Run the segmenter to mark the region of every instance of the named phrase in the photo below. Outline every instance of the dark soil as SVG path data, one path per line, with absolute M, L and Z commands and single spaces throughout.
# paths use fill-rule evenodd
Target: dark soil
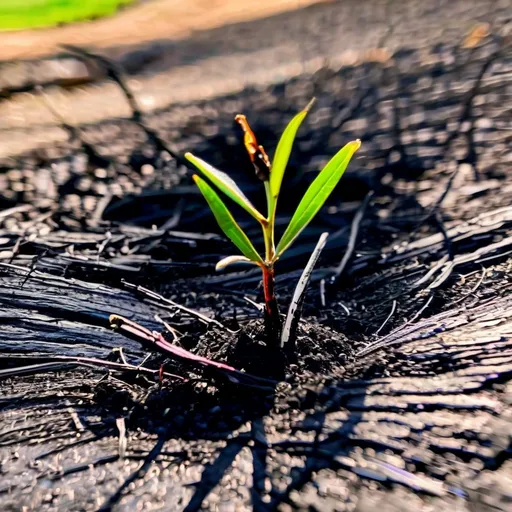
M 493 35 L 471 50 L 454 43 L 395 52 L 392 62 L 322 69 L 281 84 L 175 107 L 135 121 L 112 120 L 70 132 L 70 142 L 3 161 L 1 171 L 0 304 L 0 445 L 2 510 L 233 510 L 460 511 L 507 511 L 511 507 L 512 443 L 512 261 L 510 47 L 500 31 L 506 22 L 497 15 Z M 281 233 L 303 192 L 323 163 L 346 141 L 361 137 L 363 146 L 325 208 L 276 268 L 278 299 L 285 313 L 297 280 L 321 232 L 331 233 L 309 288 L 294 357 L 269 347 L 262 328 L 260 274 L 254 270 L 213 271 L 216 261 L 234 251 L 220 233 L 184 166 L 170 155 L 190 149 L 231 174 L 258 205 L 264 201 L 233 122 L 234 113 L 245 112 L 270 155 L 285 122 L 314 95 L 319 101 L 298 136 L 284 186 L 278 229 Z M 237 376 L 169 355 L 111 328 L 110 314 L 123 316 L 200 356 L 229 364 L 244 373 Z M 261 245 L 257 226 L 237 211 L 242 227 Z M 338 268 L 347 250 L 351 255 L 343 269 Z

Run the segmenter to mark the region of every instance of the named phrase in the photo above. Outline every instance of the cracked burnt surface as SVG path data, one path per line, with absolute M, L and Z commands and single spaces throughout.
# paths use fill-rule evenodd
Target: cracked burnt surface
M 397 51 L 390 62 L 321 70 L 277 85 L 177 107 L 148 116 L 144 126 L 128 121 L 109 121 L 81 128 L 69 142 L 3 161 L 0 177 L 3 183 L 1 221 L 0 444 L 2 509 L 7 510 L 331 510 L 506 511 L 511 507 L 512 357 L 512 237 L 510 121 L 511 54 L 506 40 L 497 34 L 470 50 L 450 45 Z M 280 304 L 287 305 L 300 272 L 321 231 L 332 233 L 313 277 L 299 331 L 299 361 L 281 362 L 284 376 L 274 371 L 278 355 L 270 353 L 261 335 L 259 275 L 251 270 L 214 273 L 215 262 L 233 250 L 220 234 L 185 170 L 163 150 L 162 143 L 178 154 L 190 149 L 233 175 L 258 205 L 262 199 L 231 118 L 244 111 L 270 155 L 285 122 L 314 95 L 319 101 L 300 132 L 290 162 L 278 227 L 281 232 L 314 173 L 338 147 L 359 136 L 364 144 L 326 207 L 279 264 L 277 285 Z M 118 314 L 201 356 L 209 357 L 268 380 L 230 380 L 224 373 L 163 354 L 110 328 L 109 314 Z M 244 229 L 260 243 L 256 227 L 238 211 Z M 148 126 L 157 136 L 148 139 Z

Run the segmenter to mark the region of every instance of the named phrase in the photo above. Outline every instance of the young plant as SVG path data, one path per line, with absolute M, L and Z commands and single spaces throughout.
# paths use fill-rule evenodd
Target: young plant
M 339 181 L 354 154 L 360 146 L 360 140 L 350 142 L 334 155 L 311 184 L 299 204 L 287 228 L 276 246 L 274 230 L 277 204 L 284 174 L 298 129 L 312 105 L 312 100 L 306 108 L 299 113 L 289 122 L 279 141 L 272 164 L 263 148 L 258 142 L 244 115 L 238 115 L 234 118 L 241 126 L 244 133 L 244 143 L 258 178 L 263 182 L 266 194 L 267 206 L 266 216 L 258 211 L 231 178 L 226 174 L 190 153 L 186 153 L 185 157 L 216 187 L 250 214 L 261 225 L 265 248 L 265 255 L 260 255 L 212 186 L 196 174 L 193 178 L 206 200 L 222 230 L 243 255 L 228 256 L 217 263 L 216 270 L 222 269 L 233 263 L 242 262 L 254 264 L 260 267 L 262 271 L 265 306 L 265 324 L 271 342 L 278 344 L 281 327 L 281 321 L 274 291 L 274 267 L 276 262 L 311 221 L 323 205 Z

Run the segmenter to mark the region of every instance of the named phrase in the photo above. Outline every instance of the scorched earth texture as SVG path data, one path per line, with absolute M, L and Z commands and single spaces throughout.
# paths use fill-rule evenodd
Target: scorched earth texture
M 2 507 L 6 510 L 276 510 L 373 510 L 506 511 L 511 507 L 512 357 L 511 253 L 512 249 L 510 93 L 512 64 L 504 17 L 496 15 L 492 33 L 475 48 L 461 48 L 460 41 L 394 51 L 391 61 L 339 68 L 327 67 L 277 84 L 177 106 L 147 116 L 142 122 L 110 120 L 81 128 L 70 141 L 2 161 L 1 254 L 2 351 L 1 413 Z M 278 299 L 286 305 L 305 261 L 322 231 L 332 232 L 308 293 L 298 346 L 298 361 L 286 363 L 283 380 L 278 361 L 273 365 L 263 343 L 260 311 L 243 298 L 261 302 L 258 271 L 214 273 L 214 263 L 231 251 L 185 170 L 162 149 L 181 154 L 188 149 L 233 175 L 249 193 L 258 189 L 232 118 L 239 111 L 249 116 L 261 143 L 271 153 L 287 120 L 315 95 L 319 100 L 299 134 L 284 186 L 288 192 L 280 205 L 282 227 L 321 164 L 349 139 L 362 138 L 361 149 L 329 204 L 278 266 Z M 172 360 L 110 329 L 109 314 L 118 314 L 173 339 L 164 322 L 183 334 L 178 343 L 192 352 L 226 362 L 266 380 L 236 384 L 219 375 Z M 124 365 L 124 371 L 108 370 L 80 357 Z M 257 227 L 248 220 L 242 226 L 258 240 Z M 166 374 L 161 385 L 157 374 L 163 362 Z M 182 309 L 190 308 L 211 320 Z

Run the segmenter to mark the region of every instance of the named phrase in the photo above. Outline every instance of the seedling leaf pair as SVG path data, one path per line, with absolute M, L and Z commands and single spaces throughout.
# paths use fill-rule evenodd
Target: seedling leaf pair
M 266 185 L 268 190 L 267 199 L 269 203 L 268 218 L 264 217 L 253 205 L 233 180 L 225 173 L 190 153 L 186 153 L 185 157 L 193 164 L 223 192 L 243 208 L 264 227 L 264 236 L 268 236 L 268 225 L 273 226 L 276 204 L 284 174 L 298 129 L 315 101 L 313 100 L 288 123 L 279 141 L 272 164 L 269 181 Z M 348 142 L 328 163 L 309 187 L 299 204 L 273 255 L 272 260 L 264 263 L 269 264 L 276 261 L 311 221 L 323 205 L 343 175 L 353 155 L 360 146 L 360 140 Z M 206 182 L 197 176 L 193 177 L 208 202 L 221 228 L 224 232 L 250 261 L 261 264 L 263 260 L 218 195 Z M 242 261 L 235 257 L 230 257 L 222 261 L 218 268 L 223 268 L 232 263 Z M 253 134 L 254 144 L 258 143 Z

